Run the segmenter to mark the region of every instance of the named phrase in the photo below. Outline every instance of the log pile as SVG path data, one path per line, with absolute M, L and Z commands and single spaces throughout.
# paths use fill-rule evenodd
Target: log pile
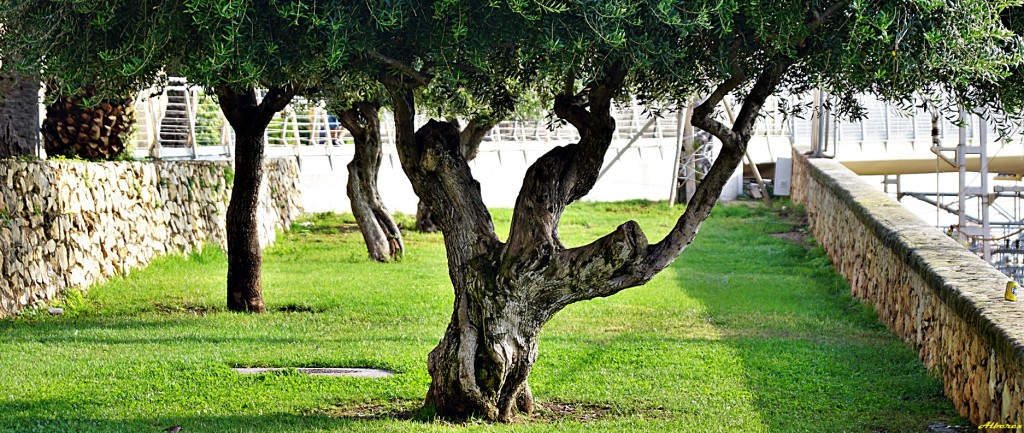
M 230 163 L 222 161 L 188 162 L 118 162 L 102 163 L 2 160 L 0 167 L 0 317 L 11 315 L 26 307 L 53 299 L 67 288 L 83 288 L 115 275 L 123 275 L 147 265 L 154 257 L 169 253 L 188 253 L 204 244 L 225 247 L 225 214 L 230 193 L 226 179 L 231 177 Z M 260 197 L 261 245 L 273 243 L 276 228 L 286 230 L 301 211 L 298 187 L 298 170 L 294 160 L 273 160 L 265 162 L 265 190 Z
M 977 426 L 988 423 L 1024 425 L 1024 305 L 1003 300 L 1003 290 L 1007 277 L 942 233 L 911 214 L 885 194 L 875 190 L 837 162 L 829 160 L 812 160 L 794 152 L 793 199 L 805 205 L 813 232 L 839 272 L 850 282 L 852 295 L 874 306 L 882 322 L 914 348 L 927 368 L 941 376 L 945 392 L 960 413 Z

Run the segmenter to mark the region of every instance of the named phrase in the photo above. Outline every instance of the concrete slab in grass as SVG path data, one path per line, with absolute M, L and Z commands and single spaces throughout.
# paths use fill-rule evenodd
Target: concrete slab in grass
M 341 377 L 380 378 L 394 377 L 394 373 L 388 370 L 367 368 L 294 368 L 297 372 L 318 376 Z M 290 370 L 290 368 L 233 368 L 234 371 L 240 374 L 260 374 L 279 371 Z

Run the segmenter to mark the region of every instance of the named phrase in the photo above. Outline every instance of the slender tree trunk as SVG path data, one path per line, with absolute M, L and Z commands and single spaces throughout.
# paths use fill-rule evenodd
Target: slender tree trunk
M 732 80 L 694 112 L 694 125 L 714 129 L 725 137 L 723 151 L 671 232 L 657 244 L 650 244 L 636 222 L 627 221 L 610 234 L 578 248 L 566 248 L 558 237 L 558 221 L 567 205 L 583 197 L 595 184 L 616 125 L 609 109 L 625 78 L 625 70 L 618 64 L 609 66 L 604 78 L 585 87 L 587 95 L 559 95 L 555 102 L 555 113 L 580 131 L 580 142 L 552 149 L 528 169 L 514 211 L 508 242 L 499 241 L 460 147 L 459 130 L 452 124 L 432 121 L 413 133 L 414 104 L 411 90 L 389 83 L 394 100 L 397 141 L 402 165 L 419 197 L 433 212 L 444 235 L 450 275 L 455 293 L 454 310 L 444 337 L 428 357 L 428 370 L 433 380 L 424 401 L 441 416 L 451 418 L 478 416 L 508 423 L 518 411 L 529 414 L 533 406 L 528 378 L 538 354 L 537 339 L 540 329 L 554 314 L 572 303 L 607 296 L 645 283 L 670 264 L 693 239 L 742 157 L 759 109 L 775 86 L 782 70 L 773 69 L 754 85 L 732 130 L 712 120 L 708 110 L 744 81 Z M 576 87 L 570 78 L 567 89 Z
M 382 157 L 378 108 L 375 104 L 363 102 L 357 104 L 351 109 L 339 113 L 339 119 L 342 124 L 352 135 L 355 143 L 355 153 L 352 161 L 348 165 L 349 176 L 347 190 L 353 213 L 359 226 L 371 258 L 379 262 L 385 262 L 398 259 L 404 254 L 404 247 L 400 230 L 379 195 L 377 188 L 378 175 Z
M 257 103 L 256 93 L 252 88 L 240 91 L 227 88 L 217 88 L 218 101 L 226 117 L 236 134 L 235 162 L 233 188 L 226 215 L 228 265 L 227 282 L 227 306 L 229 310 L 260 313 L 265 311 L 261 282 L 262 251 L 259 243 L 257 214 L 258 196 L 262 180 L 264 152 L 264 132 L 275 114 L 286 106 L 295 93 L 290 87 L 270 89 L 261 103 Z
M 29 155 L 35 155 L 40 123 L 38 101 L 39 82 L 16 73 L 8 71 L 0 75 L 0 158 Z
M 264 138 L 262 133 L 236 131 L 235 175 L 226 218 L 228 257 L 227 285 L 228 289 L 227 306 L 230 311 L 240 311 L 263 312 L 265 308 L 262 296 L 261 276 L 262 254 L 258 236 L 257 208 L 263 172 L 262 163 L 264 156 Z

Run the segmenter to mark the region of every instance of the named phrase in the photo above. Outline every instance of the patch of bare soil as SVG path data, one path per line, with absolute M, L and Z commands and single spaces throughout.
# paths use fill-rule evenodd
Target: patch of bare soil
M 196 316 L 205 316 L 209 313 L 215 312 L 217 308 L 195 304 L 185 304 L 179 305 L 156 303 L 153 306 L 153 310 L 158 312 L 167 314 L 184 313 L 190 313 Z
M 790 231 L 792 232 L 772 233 L 771 232 L 770 236 L 779 239 L 798 245 L 806 249 L 809 249 L 813 247 L 807 240 L 807 234 L 802 232 L 796 231 Z
M 806 216 L 802 211 L 786 206 L 784 206 L 774 212 L 780 219 L 792 227 L 791 231 L 770 234 L 771 236 L 800 246 L 806 249 L 814 248 L 812 244 L 808 239 L 810 231 L 809 222 Z
M 318 234 L 341 234 L 359 231 L 358 225 L 354 223 L 333 224 L 321 223 L 308 223 L 299 223 L 296 231 L 301 232 L 306 232 Z
M 797 227 L 805 228 L 809 228 L 809 222 L 805 213 L 797 209 L 787 206 L 782 206 L 776 213 L 781 219 L 792 224 Z
M 529 417 L 519 416 L 514 422 L 518 424 L 539 423 L 549 423 L 562 421 L 579 422 L 587 422 L 610 417 L 639 416 L 646 418 L 661 418 L 669 415 L 664 408 L 620 409 L 611 404 L 575 402 L 552 401 L 550 402 L 536 402 L 533 414 Z M 426 409 L 422 408 L 422 401 L 397 400 L 384 403 L 370 403 L 351 405 L 340 405 L 318 412 L 334 417 L 356 420 L 380 420 L 384 419 L 411 420 L 442 425 L 462 425 L 482 422 L 478 420 L 470 420 L 460 423 L 455 423 L 436 418 Z
M 430 420 L 422 408 L 422 401 L 416 400 L 394 400 L 382 403 L 370 403 L 337 405 L 323 410 L 315 411 L 315 413 L 327 415 L 331 417 L 355 420 L 382 420 L 386 419 L 403 420 L 417 420 L 426 422 Z
M 306 305 L 294 304 L 284 304 L 286 305 L 279 306 L 273 309 L 274 311 L 288 313 L 321 313 L 325 310 L 323 308 Z
M 553 422 L 562 421 L 587 422 L 610 417 L 639 416 L 645 418 L 662 418 L 668 415 L 667 411 L 662 407 L 642 408 L 632 408 L 624 409 L 610 404 L 600 403 L 561 402 L 549 402 L 537 403 L 533 414 L 528 421 L 533 422 Z

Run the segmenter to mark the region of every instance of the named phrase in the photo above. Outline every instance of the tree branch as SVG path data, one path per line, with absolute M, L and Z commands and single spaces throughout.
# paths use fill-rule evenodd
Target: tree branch
M 724 82 L 719 85 L 705 100 L 694 108 L 691 120 L 691 124 L 717 137 L 723 144 L 726 147 L 740 138 L 728 127 L 714 118 L 714 108 L 731 92 L 740 86 L 746 80 L 745 75 L 741 72 L 737 71 Z
M 259 106 L 260 114 L 267 119 L 272 119 L 275 114 L 285 108 L 292 100 L 296 93 L 296 87 L 287 83 L 286 85 L 272 87 L 268 90 Z
M 273 118 L 275 114 L 286 107 L 291 101 L 295 94 L 294 86 L 287 85 L 280 87 L 273 87 L 269 89 L 262 102 L 257 104 L 255 88 L 251 87 L 239 91 L 226 86 L 219 86 L 214 89 L 218 98 L 218 102 L 227 120 L 236 131 L 254 127 L 265 128 Z
M 431 82 L 433 77 L 428 74 L 421 73 L 409 65 L 397 60 L 384 55 L 372 48 L 367 51 L 367 54 L 371 57 L 387 66 L 391 67 L 406 76 L 412 79 L 421 86 L 426 86 Z
M 698 187 L 694 196 L 672 230 L 663 240 L 649 248 L 643 264 L 637 268 L 636 274 L 622 279 L 615 284 L 637 284 L 633 278 L 639 277 L 641 284 L 669 265 L 693 240 L 701 224 L 710 214 L 720 195 L 723 188 L 742 159 L 755 121 L 766 100 L 775 90 L 784 74 L 795 60 L 786 58 L 778 62 L 774 62 L 764 68 L 744 101 L 740 114 L 726 138 L 736 141 L 727 144 L 723 139 L 723 150 L 708 173 Z
M 587 194 L 596 183 L 606 151 L 610 145 L 615 128 L 615 121 L 610 112 L 611 101 L 621 91 L 626 72 L 619 63 L 606 68 L 606 75 L 597 82 L 587 86 L 582 93 L 589 99 L 590 109 L 584 108 L 583 97 L 560 95 L 555 102 L 556 114 L 574 124 L 580 132 L 579 143 L 556 147 L 544 155 L 531 165 L 526 174 L 516 204 L 506 250 L 502 257 L 509 266 L 502 268 L 514 273 L 519 271 L 509 268 L 537 257 L 545 257 L 537 266 L 543 266 L 548 257 L 564 248 L 558 237 L 558 222 L 566 206 Z
M 848 6 L 848 2 L 844 1 L 838 1 L 830 6 L 824 11 L 820 13 L 816 11 L 812 11 L 812 20 L 808 25 L 808 34 L 811 34 L 826 23 L 846 6 Z
M 556 96 L 554 109 L 557 116 L 562 119 L 567 121 L 581 131 L 589 129 L 593 126 L 594 118 L 602 118 L 609 115 L 611 102 L 621 91 L 627 71 L 619 61 L 606 67 L 605 76 L 598 81 L 585 86 L 579 93 L 573 95 L 569 89 L 572 84 L 567 84 L 574 82 L 574 76 L 567 79 L 566 92 Z
M 644 284 L 666 267 L 693 241 L 700 226 L 710 213 L 723 189 L 742 159 L 753 124 L 765 101 L 774 91 L 792 60 L 787 59 L 764 68 L 744 102 L 741 116 L 724 137 L 734 141 L 726 144 L 710 171 L 698 187 L 686 210 L 670 233 L 660 242 L 650 246 L 638 225 L 632 221 L 623 224 L 615 231 L 588 245 L 558 252 L 555 260 L 542 271 L 546 276 L 555 278 L 561 284 L 553 284 L 540 295 L 550 307 L 545 314 L 552 314 L 570 303 L 614 294 L 624 289 Z M 722 99 L 726 92 L 718 92 L 705 102 Z M 717 89 L 736 88 L 739 84 L 734 80 Z
M 340 124 L 354 136 L 363 136 L 364 128 L 360 119 L 361 115 L 358 108 L 352 107 L 351 108 L 338 112 L 337 117 Z
M 251 127 L 249 119 L 251 119 L 258 114 L 255 89 L 251 87 L 239 92 L 227 86 L 219 86 L 214 89 L 220 106 L 225 117 L 235 131 L 243 131 L 247 128 Z
M 743 105 L 733 124 L 732 131 L 747 140 L 752 133 L 755 122 L 767 99 L 772 94 L 779 83 L 785 71 L 794 63 L 794 59 L 784 58 L 767 66 L 759 76 L 753 87 L 744 100 Z
M 628 221 L 609 234 L 589 244 L 579 247 L 556 252 L 555 258 L 544 271 L 546 277 L 553 280 L 548 289 L 540 293 L 541 300 L 538 304 L 544 306 L 542 313 L 548 318 L 566 306 L 575 302 L 609 296 L 634 285 L 625 285 L 617 282 L 623 277 L 635 275 L 637 267 L 641 264 L 649 247 L 647 239 L 640 227 L 635 221 Z
M 584 130 L 589 128 L 590 114 L 581 102 L 580 98 L 575 95 L 562 94 L 555 97 L 554 106 L 554 112 L 559 118 L 568 122 L 578 130 Z
M 353 104 L 350 108 L 337 113 L 338 119 L 342 126 L 354 136 L 366 136 L 370 113 L 376 114 L 380 105 L 366 101 L 361 101 Z
M 620 61 L 607 66 L 605 71 L 605 75 L 596 85 L 588 86 L 590 90 L 589 95 L 589 100 L 591 115 L 595 117 L 610 117 L 610 109 L 612 100 L 620 94 L 626 77 L 627 71 Z
M 485 116 L 481 117 L 475 117 L 469 121 L 467 125 L 460 133 L 460 152 L 467 161 L 472 161 L 477 155 L 481 143 L 487 133 L 500 123 L 501 119 L 495 116 Z
M 391 95 L 394 120 L 396 131 L 396 145 L 403 167 L 407 172 L 415 167 L 408 165 L 419 160 L 420 154 L 415 142 L 415 109 L 413 91 L 397 83 L 385 81 L 385 86 Z
M 415 103 L 412 89 L 397 83 L 386 83 L 387 87 L 392 96 L 398 153 L 402 166 L 416 193 L 438 219 L 438 223 L 445 236 L 450 266 L 464 266 L 479 255 L 492 253 L 501 243 L 494 232 L 493 223 L 481 197 L 479 183 L 473 178 L 471 170 L 460 152 L 460 131 L 456 125 L 432 120 L 417 130 L 414 126 L 415 114 Z M 472 246 L 467 250 L 460 250 L 467 245 Z

